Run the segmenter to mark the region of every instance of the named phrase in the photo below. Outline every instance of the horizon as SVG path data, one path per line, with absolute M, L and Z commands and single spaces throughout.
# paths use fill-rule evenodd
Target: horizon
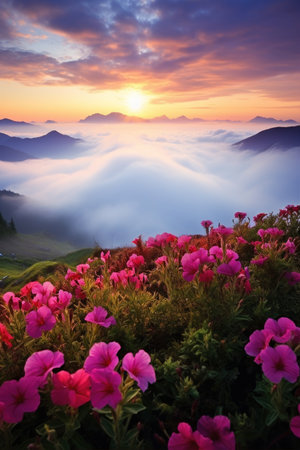
M 0 114 L 12 120 L 74 122 L 96 113 L 107 115 L 112 111 L 148 119 L 166 115 L 171 119 L 184 115 L 190 119 L 200 118 L 206 121 L 225 120 L 245 122 L 255 116 L 272 117 L 283 121 L 292 119 L 300 123 L 300 42 L 298 30 L 300 15 L 300 3 L 296 0 L 277 1 L 255 0 L 241 4 L 240 0 L 230 0 L 224 4 L 218 0 L 197 2 L 192 1 L 178 2 L 166 0 L 105 1 L 101 3 L 83 0 L 60 2 L 56 0 L 4 0 L 0 6 L 0 87 L 1 99 Z

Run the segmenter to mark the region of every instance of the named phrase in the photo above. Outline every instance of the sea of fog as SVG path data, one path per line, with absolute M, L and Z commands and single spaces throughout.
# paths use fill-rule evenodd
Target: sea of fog
M 25 201 L 17 205 L 13 215 L 19 231 L 45 231 L 58 237 L 75 242 L 80 246 L 98 244 L 103 247 L 113 247 L 126 245 L 139 235 L 145 238 L 167 231 L 177 235 L 204 233 L 200 221 L 210 219 L 216 227 L 220 222 L 230 227 L 235 211 L 245 211 L 250 218 L 261 212 L 276 212 L 288 204 L 298 204 L 300 199 L 299 176 L 300 148 L 284 152 L 279 149 L 258 153 L 234 149 L 231 144 L 269 127 L 256 125 L 219 122 L 214 123 L 200 122 L 188 124 L 75 124 L 38 124 L 33 133 L 12 133 L 21 137 L 33 137 L 45 134 L 54 129 L 64 134 L 83 139 L 89 144 L 79 157 L 72 159 L 40 159 L 17 162 L 0 162 L 0 189 L 10 190 L 25 196 Z M 0 130 L 11 135 L 10 130 Z

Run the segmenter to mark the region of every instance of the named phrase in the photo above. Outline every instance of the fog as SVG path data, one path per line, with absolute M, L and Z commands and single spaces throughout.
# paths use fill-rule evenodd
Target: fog
M 250 217 L 261 212 L 276 212 L 287 204 L 299 204 L 300 190 L 298 177 L 300 157 L 300 148 L 283 151 L 279 149 L 258 153 L 234 149 L 231 144 L 254 134 L 263 129 L 247 124 L 224 123 L 171 124 L 99 124 L 95 125 L 79 124 L 40 124 L 29 137 L 39 136 L 55 129 L 61 133 L 83 139 L 89 144 L 78 158 L 72 159 L 39 159 L 16 162 L 0 162 L 0 189 L 10 190 L 26 197 L 9 199 L 3 207 L 5 216 L 13 215 L 18 230 L 28 232 L 45 231 L 59 238 L 76 242 L 78 246 L 98 244 L 104 247 L 111 247 L 127 245 L 140 234 L 144 238 L 166 231 L 177 235 L 204 233 L 200 221 L 210 219 L 216 226 L 220 223 L 230 226 L 235 211 L 245 211 Z

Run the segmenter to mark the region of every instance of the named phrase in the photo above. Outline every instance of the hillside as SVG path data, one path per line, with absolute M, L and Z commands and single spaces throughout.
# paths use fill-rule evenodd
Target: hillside
M 300 147 L 300 126 L 293 126 L 291 127 L 276 127 L 264 130 L 250 137 L 235 143 L 232 145 L 238 147 L 242 150 L 253 150 L 259 152 L 265 151 L 270 149 L 274 149 L 287 150 L 294 147 Z

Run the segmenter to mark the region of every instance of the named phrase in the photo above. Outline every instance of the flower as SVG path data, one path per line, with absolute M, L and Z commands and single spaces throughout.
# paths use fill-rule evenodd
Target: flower
M 295 353 L 289 346 L 285 345 L 278 345 L 276 348 L 268 347 L 261 352 L 262 368 L 265 376 L 273 383 L 279 383 L 283 377 L 284 378 L 291 383 L 296 382 L 299 375 L 299 366 L 297 362 L 297 358 Z
M 294 435 L 300 438 L 300 404 L 298 404 L 298 415 L 293 417 L 290 422 L 290 428 Z
M 285 317 L 281 317 L 277 321 L 271 318 L 267 319 L 264 326 L 264 329 L 270 331 L 268 332 L 273 334 L 273 338 L 276 342 L 281 343 L 285 343 L 289 341 L 291 339 L 293 330 L 297 328 L 294 322 L 291 320 Z
M 199 274 L 199 280 L 204 283 L 211 283 L 211 282 L 214 277 L 214 272 L 210 269 L 206 269 L 208 270 L 205 270 Z
M 109 342 L 108 344 L 104 342 L 96 343 L 91 347 L 89 352 L 89 356 L 85 359 L 84 368 L 86 372 L 91 373 L 93 369 L 98 368 L 102 368 L 100 369 L 106 368 L 112 370 L 116 367 L 119 361 L 117 354 L 121 347 L 119 343 L 115 342 Z
M 220 225 L 220 226 L 214 229 L 213 231 L 221 235 L 222 236 L 227 236 L 233 233 L 233 229 L 231 228 L 225 227 L 224 225 Z
M 81 274 L 85 274 L 88 270 L 90 267 L 90 265 L 88 264 L 80 264 L 76 266 L 76 268 L 77 272 Z
M 106 263 L 111 256 L 109 249 L 105 254 L 102 250 L 101 253 L 100 258 L 102 261 L 102 262 Z
M 2 297 L 4 301 L 7 305 L 11 304 L 12 309 L 15 310 L 19 310 L 20 308 L 21 302 L 22 302 L 20 298 L 16 296 L 15 295 L 13 292 L 6 292 Z
M 34 338 L 38 338 L 41 337 L 43 331 L 49 331 L 55 326 L 56 320 L 50 308 L 46 306 L 42 306 L 36 310 L 32 311 L 26 315 L 25 319 L 27 324 L 26 326 L 26 330 L 29 335 Z
M 284 245 L 283 249 L 288 251 L 289 254 L 294 254 L 296 251 L 296 247 L 294 241 L 291 240 L 291 238 L 288 238 L 287 242 Z
M 253 217 L 254 222 L 256 223 L 260 221 L 262 221 L 262 219 L 268 214 L 264 213 L 261 213 L 257 214 L 257 215 Z
M 101 306 L 97 307 L 94 307 L 93 311 L 89 313 L 85 316 L 85 320 L 102 326 L 106 328 L 107 328 L 112 325 L 116 325 L 116 321 L 113 316 L 106 318 L 107 314 L 108 314 L 106 310 L 102 307 Z
M 249 242 L 242 237 L 243 236 L 238 236 L 237 239 L 237 243 L 240 244 L 246 244 Z
M 136 255 L 135 253 L 133 254 L 132 254 L 126 264 L 128 268 L 136 268 L 145 263 L 144 257 L 141 255 Z
M 129 376 L 136 381 L 138 385 L 143 392 L 147 389 L 148 383 L 153 384 L 156 380 L 154 368 L 150 364 L 151 359 L 148 353 L 143 350 L 139 350 L 134 357 L 132 353 L 127 353 L 124 357 L 122 363 L 122 369 L 128 372 Z
M 74 408 L 77 408 L 90 400 L 90 377 L 88 373 L 86 373 L 84 369 L 79 369 L 73 375 L 66 371 L 61 371 L 53 375 L 53 388 L 51 392 L 51 398 L 53 403 L 57 405 L 68 405 Z
M 300 273 L 298 272 L 287 272 L 285 275 L 285 277 L 290 285 L 292 286 L 300 282 Z
M 31 290 L 32 294 L 35 294 L 35 303 L 40 305 L 44 304 L 48 304 L 47 303 L 49 299 L 55 291 L 55 288 L 51 282 L 47 281 L 42 284 L 38 282 L 33 285 Z
M 213 223 L 212 221 L 208 220 L 203 220 L 201 223 L 201 224 L 207 231 L 209 228 Z
M 64 363 L 64 357 L 63 353 L 59 351 L 53 352 L 50 350 L 44 350 L 37 352 L 33 353 L 27 360 L 24 367 L 25 377 L 32 376 L 41 377 L 40 385 L 43 385 L 49 373 L 55 368 L 61 367 Z
M 241 212 L 236 212 L 234 215 L 235 218 L 239 219 L 239 221 L 242 221 L 247 215 L 247 213 Z
M 264 257 L 261 255 L 260 255 L 255 259 L 253 259 L 249 262 L 252 264 L 260 266 L 264 264 L 269 258 L 267 257 L 268 256 Z
M 235 450 L 235 438 L 234 434 L 230 429 L 230 420 L 226 416 L 220 415 L 216 416 L 213 418 L 203 415 L 199 420 L 197 424 L 197 430 L 204 436 L 210 438 L 213 442 L 213 450 Z
M 214 261 L 214 257 L 208 255 L 208 251 L 204 248 L 200 248 L 200 249 L 192 253 L 185 253 L 182 258 L 181 262 L 183 270 L 183 278 L 187 281 L 191 281 L 193 280 L 201 265 L 205 264 L 205 263 Z
M 178 236 L 177 246 L 178 248 L 182 248 L 183 247 L 190 242 L 191 238 L 191 236 L 183 235 L 179 237 Z
M 214 256 L 217 259 L 222 260 L 223 256 L 223 251 L 221 247 L 217 246 L 212 246 L 209 250 L 209 254 Z
M 234 259 L 233 259 L 228 262 L 230 263 L 224 263 L 219 266 L 218 265 L 217 271 L 220 275 L 221 274 L 229 276 L 232 276 L 239 272 L 241 268 L 241 263 L 238 261 Z
M 161 247 L 165 246 L 169 243 L 173 242 L 177 240 L 177 238 L 175 235 L 168 233 L 164 232 L 166 233 L 159 234 L 155 238 L 151 237 L 146 241 L 146 246 L 149 247 Z
M 13 336 L 8 332 L 6 327 L 4 324 L 0 323 L 0 343 L 1 341 L 4 343 L 9 347 L 12 347 L 12 345 L 10 341 L 13 339 Z
M 52 311 L 54 313 L 61 310 L 65 309 L 69 304 L 73 295 L 70 292 L 59 289 L 58 298 L 56 297 L 51 297 L 48 301 L 48 305 L 49 307 Z
M 109 369 L 95 369 L 90 373 L 91 383 L 91 403 L 94 408 L 101 409 L 107 405 L 112 406 L 110 407 L 115 408 L 122 399 L 122 395 L 119 389 L 122 379 L 120 374 L 116 372 Z
M 255 360 L 254 361 L 258 364 L 262 363 L 260 356 L 261 351 L 268 347 L 270 341 L 271 341 L 273 334 L 271 330 L 266 329 L 268 330 L 256 330 L 250 335 L 248 344 L 246 344 L 244 348 L 246 353 L 251 356 L 255 356 Z
M 22 421 L 25 412 L 32 412 L 36 411 L 40 403 L 40 396 L 38 392 L 39 379 L 35 377 L 24 377 L 19 380 L 10 380 L 3 383 L 0 388 L 0 402 L 4 402 L 3 415 L 3 421 L 10 423 L 17 423 Z
M 181 422 L 178 426 L 179 433 L 172 433 L 168 442 L 168 450 L 214 450 L 213 444 L 210 438 L 205 437 L 198 431 L 193 432 L 191 426 L 185 422 Z
M 155 260 L 155 264 L 158 266 L 160 266 L 164 264 L 164 262 L 167 266 L 168 262 L 168 257 L 166 255 L 162 255 L 164 256 L 159 257 Z

